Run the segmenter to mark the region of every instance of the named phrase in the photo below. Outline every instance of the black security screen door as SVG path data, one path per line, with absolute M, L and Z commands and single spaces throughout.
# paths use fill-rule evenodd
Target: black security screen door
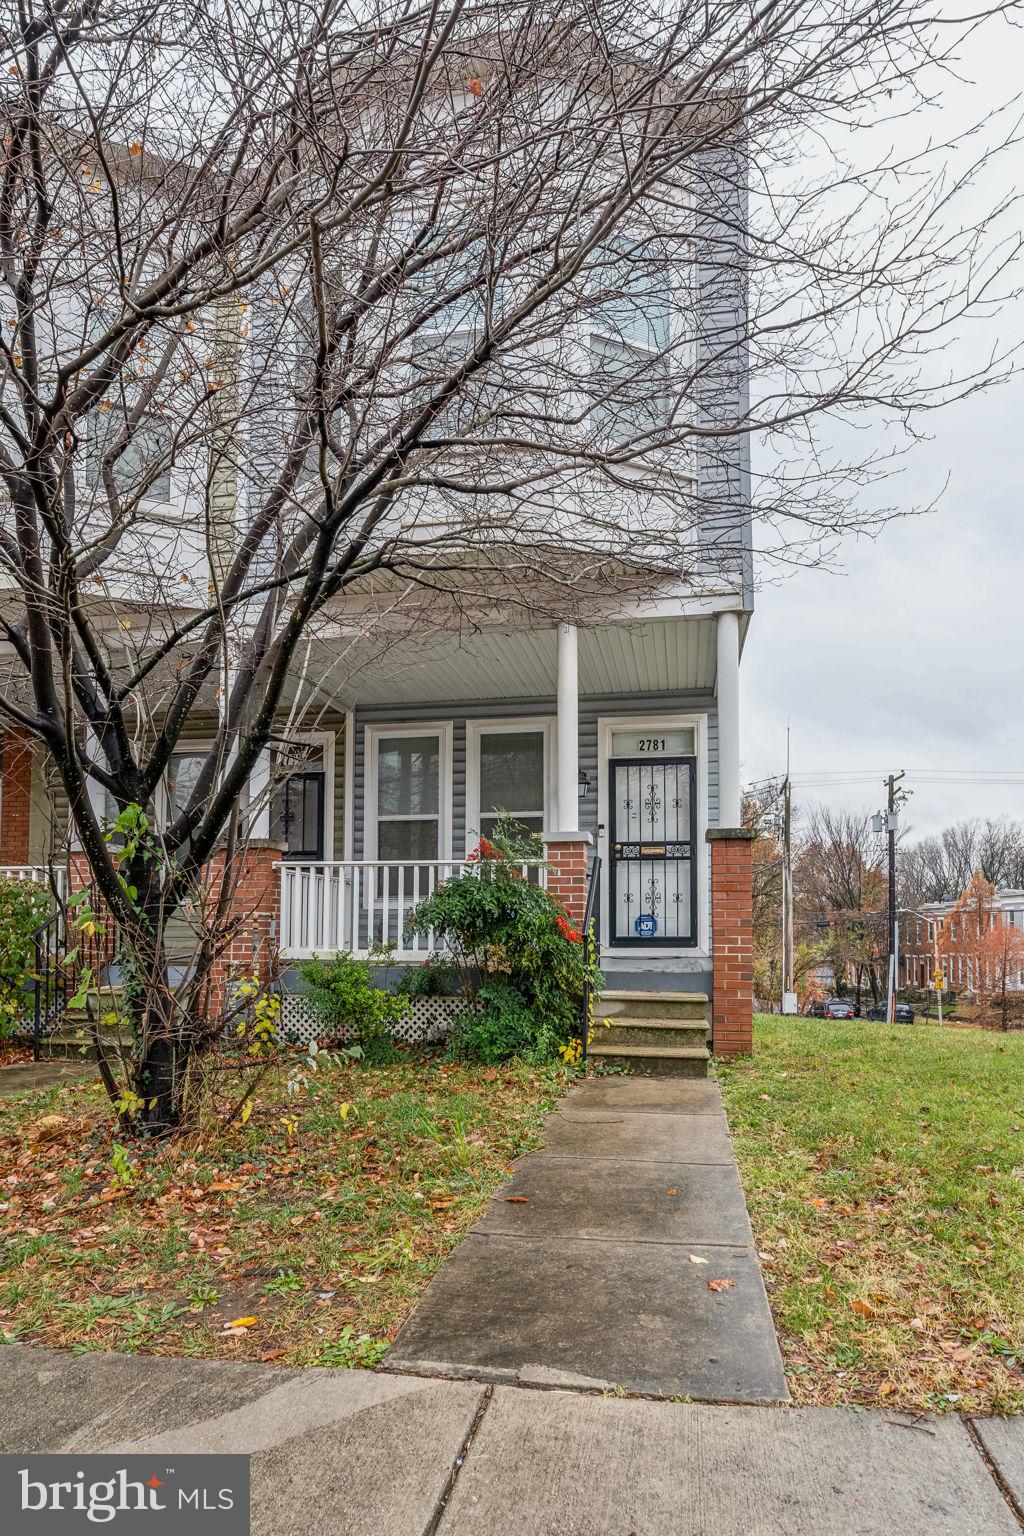
M 272 832 L 284 843 L 284 858 L 306 861 L 322 861 L 324 857 L 324 804 L 325 778 L 322 771 L 293 773 L 275 794 Z
M 696 761 L 694 757 L 616 758 L 609 762 L 611 818 L 610 907 L 612 945 L 695 947 L 697 940 L 697 864 L 695 853 L 696 799 Z

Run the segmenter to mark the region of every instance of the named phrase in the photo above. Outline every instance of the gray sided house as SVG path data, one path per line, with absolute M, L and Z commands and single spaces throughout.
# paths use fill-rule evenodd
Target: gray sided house
M 750 1039 L 750 849 L 741 832 L 739 668 L 753 607 L 742 259 L 728 244 L 741 180 L 739 158 L 718 178 L 708 174 L 696 214 L 687 284 L 694 321 L 696 446 L 666 476 L 657 515 L 670 518 L 683 481 L 694 554 L 685 574 L 558 608 L 557 592 L 522 608 L 480 600 L 456 622 L 408 623 L 382 647 L 380 591 L 342 599 L 318 633 L 291 691 L 304 701 L 301 726 L 285 715 L 248 788 L 250 834 L 281 844 L 275 937 L 286 963 L 311 955 L 394 945 L 397 963 L 422 962 L 431 942 L 408 937 L 407 914 L 437 883 L 462 868 L 502 810 L 541 835 L 552 854 L 551 887 L 578 920 L 591 892 L 609 994 L 619 1013 L 646 1012 L 655 1024 L 667 1022 L 672 1000 L 703 1021 L 706 999 L 718 1050 L 745 1049 Z M 66 828 L 66 816 L 36 754 L 26 769 L 15 733 L 7 732 L 0 797 L 0 864 L 26 870 L 49 861 Z M 182 741 L 154 811 L 158 818 L 182 803 L 215 712 Z M 643 566 L 645 522 L 625 474 L 600 488 L 627 529 L 637 504 L 637 565 Z M 562 499 L 550 522 L 558 529 L 563 582 L 573 560 L 572 508 Z M 226 542 L 232 541 L 230 503 L 245 491 L 233 482 L 220 489 Z M 366 618 L 376 604 L 374 640 L 366 641 Z M 718 184 L 727 206 L 713 206 Z

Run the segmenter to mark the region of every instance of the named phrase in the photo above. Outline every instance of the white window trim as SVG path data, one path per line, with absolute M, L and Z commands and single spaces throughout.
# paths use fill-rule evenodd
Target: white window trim
M 378 842 L 378 761 L 379 745 L 382 740 L 399 737 L 438 735 L 440 745 L 439 768 L 441 778 L 439 798 L 438 859 L 444 861 L 452 858 L 453 787 L 453 721 L 437 722 L 407 722 L 400 724 L 366 725 L 364 739 L 364 824 L 363 831 L 364 857 L 370 861 L 379 859 Z M 430 863 L 429 859 L 415 862 Z
M 480 744 L 482 734 L 514 734 L 530 731 L 540 732 L 543 738 L 544 784 L 543 829 L 546 834 L 554 829 L 556 797 L 556 756 L 554 748 L 554 733 L 556 721 L 554 716 L 525 716 L 512 718 L 474 720 L 466 722 L 466 765 L 465 840 L 467 857 L 479 840 L 480 802 Z
M 598 717 L 598 795 L 599 851 L 602 857 L 601 933 L 610 936 L 610 860 L 607 837 L 610 814 L 608 799 L 608 763 L 612 756 L 612 735 L 616 730 L 649 731 L 655 734 L 685 728 L 694 729 L 697 790 L 697 822 L 694 830 L 697 871 L 697 942 L 695 947 L 657 948 L 658 957 L 710 960 L 708 903 L 709 859 L 705 834 L 708 824 L 708 717 L 706 713 L 662 715 Z M 601 951 L 613 957 L 638 957 L 635 947 L 625 948 L 603 943 Z M 650 754 L 654 757 L 678 754 Z

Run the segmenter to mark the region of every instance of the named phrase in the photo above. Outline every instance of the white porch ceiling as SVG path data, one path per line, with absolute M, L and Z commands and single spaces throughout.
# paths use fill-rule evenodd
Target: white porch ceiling
M 326 644 L 306 674 L 306 687 L 313 687 L 322 704 L 403 704 L 491 699 L 554 698 L 556 682 L 556 628 L 529 630 L 490 630 L 459 636 L 404 637 L 387 646 L 368 647 L 358 640 Z M 586 694 L 654 693 L 714 688 L 716 645 L 714 616 L 617 623 L 579 631 L 580 692 Z

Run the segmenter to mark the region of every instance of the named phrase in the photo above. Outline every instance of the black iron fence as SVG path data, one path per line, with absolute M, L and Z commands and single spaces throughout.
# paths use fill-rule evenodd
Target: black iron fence
M 34 1060 L 40 1059 L 43 1042 L 58 1031 L 72 1005 L 83 992 L 94 999 L 107 976 L 116 945 L 116 931 L 103 919 L 99 895 L 91 887 L 57 908 L 33 934 L 33 992 L 31 1025 Z

